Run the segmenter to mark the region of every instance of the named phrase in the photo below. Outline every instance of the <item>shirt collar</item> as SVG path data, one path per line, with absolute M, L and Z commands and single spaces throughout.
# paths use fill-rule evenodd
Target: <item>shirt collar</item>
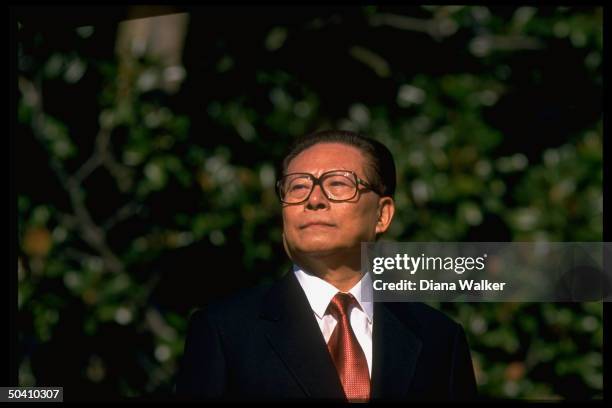
M 334 286 L 328 282 L 314 275 L 303 270 L 298 266 L 294 264 L 293 271 L 306 295 L 313 312 L 321 319 L 324 315 L 327 308 L 331 300 L 339 290 Z M 358 283 L 352 288 L 349 291 L 355 298 L 360 306 L 367 316 L 369 322 L 372 322 L 373 314 L 373 302 L 361 299 L 368 298 L 372 299 L 372 294 L 363 297 L 362 286 L 367 290 L 372 291 L 371 276 L 367 272 Z

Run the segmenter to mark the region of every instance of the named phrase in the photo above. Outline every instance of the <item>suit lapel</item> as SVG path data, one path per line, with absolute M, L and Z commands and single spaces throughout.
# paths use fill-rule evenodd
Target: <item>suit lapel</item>
M 290 271 L 287 275 L 280 280 L 270 291 L 267 297 L 262 310 L 261 319 L 268 341 L 285 364 L 307 396 L 317 399 L 341 399 L 345 398 L 335 367 L 327 349 L 325 342 L 306 297 L 294 274 Z
M 386 304 L 378 302 L 374 304 L 373 351 L 372 384 L 372 399 L 405 399 L 414 374 L 418 358 L 422 345 L 421 340 L 401 321 L 395 315 Z

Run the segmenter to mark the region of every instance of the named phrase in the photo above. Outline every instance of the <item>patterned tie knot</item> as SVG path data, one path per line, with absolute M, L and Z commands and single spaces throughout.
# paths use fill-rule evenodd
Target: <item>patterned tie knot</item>
M 348 316 L 348 312 L 351 306 L 354 305 L 358 308 L 358 303 L 352 294 L 346 293 L 338 292 L 332 299 L 329 304 L 327 310 L 328 312 L 338 319 L 342 317 Z

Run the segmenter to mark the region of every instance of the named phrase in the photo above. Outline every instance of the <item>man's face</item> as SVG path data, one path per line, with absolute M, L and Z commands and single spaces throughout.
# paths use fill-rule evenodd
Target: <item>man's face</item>
M 360 193 L 353 199 L 347 202 L 332 202 L 327 199 L 320 186 L 316 185 L 307 201 L 292 205 L 283 204 L 282 217 L 283 215 L 284 242 L 290 257 L 322 257 L 344 253 L 359 254 L 361 241 L 374 241 L 377 232 L 384 232 L 386 225 L 379 224 L 379 195 L 359 185 Z M 352 146 L 338 143 L 319 143 L 303 151 L 289 163 L 287 174 L 300 172 L 312 174 L 317 177 L 331 170 L 349 170 L 355 172 L 359 178 L 371 183 L 365 173 L 367 162 L 365 157 L 360 150 Z M 386 196 L 383 200 L 392 200 Z

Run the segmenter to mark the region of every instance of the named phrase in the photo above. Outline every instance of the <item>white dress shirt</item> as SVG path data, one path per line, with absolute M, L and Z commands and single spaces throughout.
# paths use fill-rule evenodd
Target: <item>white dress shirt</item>
M 339 291 L 336 287 L 322 279 L 314 275 L 304 271 L 295 264 L 292 269 L 305 293 L 321 331 L 325 341 L 327 343 L 338 321 L 330 314 L 325 314 L 327 307 L 332 299 Z M 373 317 L 373 302 L 362 301 L 362 285 L 365 285 L 363 289 L 372 291 L 372 287 L 370 274 L 366 274 L 349 292 L 355 297 L 361 308 L 351 307 L 349 320 L 354 333 L 365 355 L 367 361 L 369 372 L 371 378 L 372 364 L 372 339 Z M 372 294 L 365 298 L 372 299 Z

